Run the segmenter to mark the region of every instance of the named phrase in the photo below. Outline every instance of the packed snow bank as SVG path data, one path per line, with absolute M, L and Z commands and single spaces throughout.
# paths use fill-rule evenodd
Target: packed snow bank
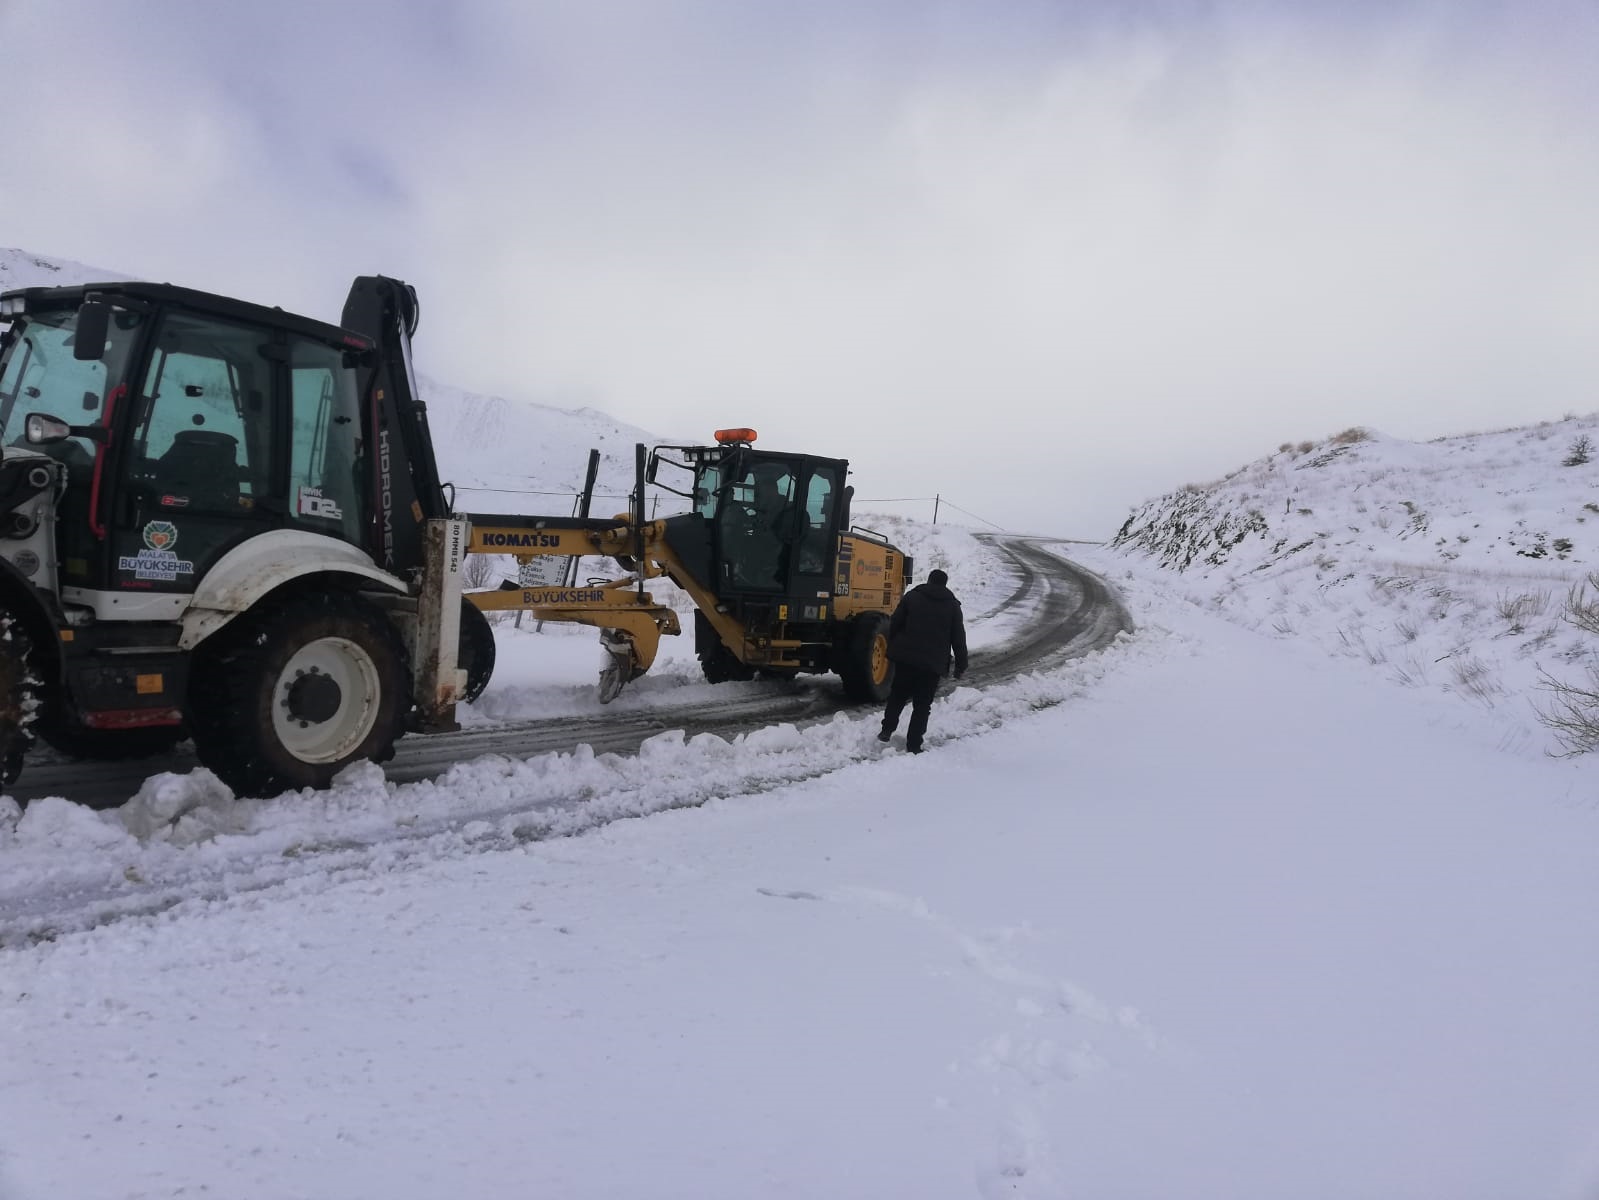
M 1328 652 L 1362 661 L 1396 684 L 1451 693 L 1497 714 L 1497 736 L 1512 746 L 1538 751 L 1565 748 L 1540 719 L 1554 702 L 1549 680 L 1584 686 L 1599 663 L 1599 640 L 1564 620 L 1573 589 L 1583 589 L 1599 566 L 1599 417 L 1589 416 L 1525 428 L 1416 444 L 1357 429 L 1320 444 L 1286 447 L 1214 484 L 1190 486 L 1148 502 L 1133 513 L 1110 544 L 1124 555 L 1169 568 L 1172 587 L 1234 620 L 1275 637 L 1308 639 Z

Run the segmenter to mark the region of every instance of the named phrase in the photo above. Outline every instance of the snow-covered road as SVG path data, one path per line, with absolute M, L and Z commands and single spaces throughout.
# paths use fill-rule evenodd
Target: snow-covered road
M 234 838 L 281 838 L 278 859 L 315 867 L 277 880 L 238 871 L 216 895 L 0 954 L 0 1197 L 174 1196 L 948 1197 L 1592 1197 L 1599 1175 L 1599 923 L 1599 819 L 1592 764 L 1497 750 L 1493 716 L 1444 697 L 1380 684 L 1365 665 L 1227 625 L 1145 576 L 1088 555 L 1126 593 L 1141 631 L 1099 654 L 986 689 L 957 688 L 935 708 L 931 753 L 914 759 L 874 742 L 871 723 L 846 717 L 736 739 L 658 737 L 634 756 L 553 755 L 394 788 L 369 775 L 328 796 L 328 809 L 205 837 L 202 815 L 144 840 L 59 801 L 10 826 L 0 856 L 26 864 L 53 839 L 113 871 L 223 855 Z M 323 818 L 348 831 L 495 795 L 524 797 L 524 815 L 386 843 L 382 852 L 312 846 Z

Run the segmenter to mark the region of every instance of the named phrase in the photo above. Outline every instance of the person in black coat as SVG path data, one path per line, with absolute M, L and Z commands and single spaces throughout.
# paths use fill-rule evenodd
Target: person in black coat
M 898 726 L 899 718 L 908 701 L 913 709 L 907 732 L 906 749 L 920 754 L 932 704 L 939 682 L 950 670 L 952 659 L 954 676 L 958 680 L 968 667 L 968 656 L 961 604 L 947 586 L 948 577 L 945 571 L 934 569 L 925 583 L 907 591 L 890 620 L 888 659 L 895 664 L 895 674 L 878 739 L 887 743 Z

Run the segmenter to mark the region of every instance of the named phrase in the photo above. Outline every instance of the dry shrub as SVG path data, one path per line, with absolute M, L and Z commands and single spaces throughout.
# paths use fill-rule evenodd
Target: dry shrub
M 1599 574 L 1590 574 L 1585 581 L 1572 587 L 1567 598 L 1564 619 L 1573 626 L 1590 634 L 1599 635 L 1599 599 L 1589 595 L 1589 587 L 1599 588 Z
M 1599 747 L 1599 681 L 1590 676 L 1588 686 L 1583 686 L 1559 680 L 1543 672 L 1544 686 L 1553 698 L 1550 706 L 1538 709 L 1541 721 L 1553 731 L 1563 746 L 1566 757 L 1590 752 Z
M 1468 655 L 1454 659 L 1450 668 L 1456 685 L 1460 690 L 1492 707 L 1496 696 L 1503 694 L 1504 689 L 1493 677 L 1488 666 L 1474 656 Z

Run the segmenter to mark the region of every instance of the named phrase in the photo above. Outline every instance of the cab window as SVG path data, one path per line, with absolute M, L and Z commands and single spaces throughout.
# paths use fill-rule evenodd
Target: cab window
M 77 309 L 30 314 L 18 333 L 0 380 L 0 421 L 7 443 L 23 444 L 23 418 L 29 413 L 45 413 L 74 426 L 98 422 L 108 393 L 122 382 L 143 319 L 140 313 L 122 309 L 114 310 L 105 354 L 98 360 L 78 360 L 73 356 Z M 96 447 L 88 439 L 74 438 L 59 444 L 56 454 L 93 459 Z
M 162 321 L 138 401 L 133 450 L 135 472 L 163 492 L 162 507 L 210 512 L 248 510 L 269 491 L 271 476 L 270 407 L 271 363 L 261 354 L 262 332 L 213 319 L 184 313 L 169 313 Z
M 705 467 L 699 472 L 694 491 L 694 511 L 708 520 L 715 518 L 722 478 L 721 467 L 712 465 Z
M 798 556 L 798 568 L 801 573 L 810 574 L 826 573 L 829 555 L 829 531 L 832 525 L 836 493 L 836 485 L 833 468 L 815 468 L 808 481 Z
M 359 397 L 354 368 L 345 365 L 343 353 L 334 347 L 304 339 L 290 340 L 292 423 L 289 501 L 294 520 L 308 528 L 353 542 L 360 541 L 362 488 L 358 475 L 360 442 Z

